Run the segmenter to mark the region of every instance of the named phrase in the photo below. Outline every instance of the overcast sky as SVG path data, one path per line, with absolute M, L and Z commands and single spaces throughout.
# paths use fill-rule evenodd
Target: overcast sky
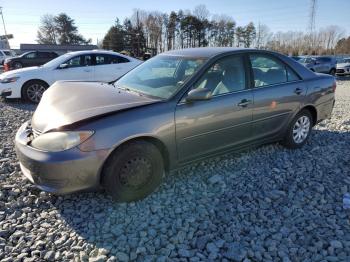
M 146 1 L 136 0 L 123 1 L 109 0 L 98 1 L 92 0 L 0 0 L 0 4 L 3 8 L 4 17 L 6 25 L 7 32 L 13 34 L 15 38 L 10 41 L 11 48 L 19 48 L 19 43 L 35 43 L 38 28 L 41 16 L 45 14 L 56 14 L 64 12 L 74 19 L 81 34 L 86 38 L 91 38 L 94 45 L 99 38 L 101 40 L 109 28 L 114 22 L 117 16 L 122 22 L 125 17 L 130 16 L 134 8 L 140 8 L 146 10 L 156 10 L 165 12 L 176 11 L 180 9 L 187 10 L 193 10 L 194 7 L 200 4 L 205 4 L 211 14 L 226 14 L 232 16 L 238 25 L 244 25 L 251 21 L 258 23 L 266 24 L 273 31 L 306 31 L 308 24 L 308 16 L 310 8 L 310 0 L 270 0 L 266 1 L 258 0 L 217 0 L 213 1 L 183 0 L 170 1 L 164 0 L 150 0 Z M 329 25 L 338 25 L 345 29 L 348 35 L 350 32 L 350 0 L 318 0 L 317 8 L 316 23 L 317 28 L 325 27 Z M 0 34 L 3 34 L 4 30 L 0 25 Z

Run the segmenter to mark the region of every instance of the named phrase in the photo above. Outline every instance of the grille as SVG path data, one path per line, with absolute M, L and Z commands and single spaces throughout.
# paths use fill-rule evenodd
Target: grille
M 346 71 L 343 69 L 337 69 L 336 72 L 339 73 L 344 73 Z

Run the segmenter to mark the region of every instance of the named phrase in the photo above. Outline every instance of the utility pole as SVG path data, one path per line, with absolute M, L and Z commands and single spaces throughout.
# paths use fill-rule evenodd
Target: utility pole
M 315 41 L 314 37 L 315 39 L 314 33 L 315 35 L 315 21 L 317 5 L 317 0 L 311 0 L 310 6 L 309 21 L 309 26 L 310 40 L 310 44 L 312 51 L 314 48 Z
M 5 24 L 3 14 L 2 7 L 0 7 L 0 11 L 2 19 L 4 30 L 5 35 L 7 35 L 6 27 Z

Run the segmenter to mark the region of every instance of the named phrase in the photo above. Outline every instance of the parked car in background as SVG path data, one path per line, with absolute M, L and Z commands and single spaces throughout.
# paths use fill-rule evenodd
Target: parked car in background
M 335 75 L 336 71 L 336 69 L 337 61 L 335 57 L 327 56 L 316 56 L 314 57 L 305 57 L 299 60 L 298 62 L 299 62 L 312 71 L 319 73 L 325 73 L 333 75 Z
M 297 61 L 301 60 L 303 57 L 299 56 L 291 56 L 291 58 Z
M 4 62 L 4 71 L 7 71 L 21 68 L 25 67 L 36 66 L 42 65 L 55 58 L 58 57 L 57 53 L 53 52 L 35 51 L 31 51 L 29 52 L 23 53 L 22 55 L 10 58 L 7 58 Z
M 308 139 L 313 126 L 330 116 L 334 105 L 336 83 L 333 76 L 315 74 L 294 60 L 278 53 L 260 50 L 227 48 L 195 48 L 166 52 L 148 60 L 113 83 L 106 84 L 87 82 L 76 82 L 63 81 L 57 82 L 45 92 L 31 120 L 22 125 L 16 135 L 16 149 L 23 174 L 33 183 L 43 190 L 61 194 L 102 187 L 117 201 L 133 201 L 143 198 L 156 189 L 161 182 L 165 172 L 190 162 L 230 150 L 279 141 L 287 147 L 293 149 L 302 147 Z
M 343 76 L 350 75 L 350 56 L 349 58 L 345 58 L 338 61 L 336 69 L 336 74 L 340 76 Z
M 139 65 L 142 61 L 113 52 L 112 51 L 81 51 L 68 53 L 57 58 L 47 63 L 42 66 L 25 68 L 7 72 L 0 75 L 0 95 L 7 98 L 22 98 L 30 102 L 37 103 L 39 102 L 43 93 L 50 85 L 59 80 L 71 80 L 94 81 L 107 82 L 112 81 Z
M 4 61 L 9 58 L 15 57 L 16 55 L 16 53 L 12 50 L 0 50 L 0 64 L 3 65 Z

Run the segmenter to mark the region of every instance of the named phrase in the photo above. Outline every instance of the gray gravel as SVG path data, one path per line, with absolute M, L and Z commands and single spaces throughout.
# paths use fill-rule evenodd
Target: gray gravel
M 265 146 L 240 153 L 224 155 L 189 166 L 171 174 L 157 192 L 140 202 L 127 204 L 114 203 L 102 193 L 86 193 L 58 197 L 39 191 L 22 177 L 13 147 L 13 139 L 20 124 L 31 116 L 34 106 L 14 101 L 0 103 L 0 260 L 7 261 L 171 261 L 350 261 L 350 212 L 342 209 L 342 195 L 350 190 L 350 81 L 338 81 L 337 100 L 332 119 L 324 122 L 316 127 L 311 138 L 303 149 L 294 151 L 287 150 L 277 144 Z

